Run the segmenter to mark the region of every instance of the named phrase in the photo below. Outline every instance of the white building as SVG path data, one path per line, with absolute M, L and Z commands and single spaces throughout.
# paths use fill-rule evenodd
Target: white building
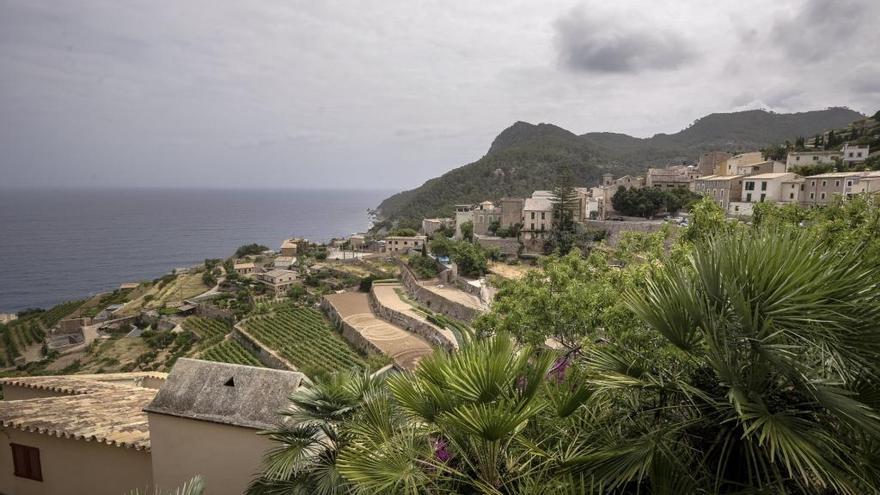
M 793 173 L 768 173 L 749 176 L 742 179 L 741 201 L 732 201 L 728 206 L 728 213 L 732 215 L 751 215 L 754 204 L 763 202 L 786 203 L 799 203 L 802 193 L 804 179 Z
M 466 204 L 455 205 L 455 232 L 454 237 L 459 240 L 462 238 L 461 225 L 469 221 L 473 222 L 474 217 L 473 210 L 473 205 Z
M 855 145 L 845 144 L 841 152 L 843 157 L 843 161 L 847 163 L 857 163 L 866 160 L 869 154 L 869 145 Z
M 523 210 L 522 232 L 526 239 L 543 239 L 551 229 L 552 225 L 553 205 L 551 200 L 547 198 L 542 197 L 538 198 L 526 198 L 524 203 Z
M 836 151 L 803 151 L 801 152 L 789 152 L 786 161 L 786 171 L 790 171 L 794 168 L 803 166 L 816 165 L 833 165 L 836 159 L 840 159 L 842 155 Z
M 396 253 L 403 253 L 407 252 L 411 249 L 419 250 L 425 244 L 427 237 L 423 235 L 418 236 L 389 236 L 385 238 L 385 247 L 387 252 Z

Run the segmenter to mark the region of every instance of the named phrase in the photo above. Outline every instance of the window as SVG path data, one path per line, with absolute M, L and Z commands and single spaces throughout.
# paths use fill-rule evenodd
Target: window
M 749 191 L 754 190 L 755 186 L 755 183 L 752 181 L 747 181 L 745 185 L 745 190 Z
M 767 187 L 767 183 L 766 181 L 762 181 L 761 184 L 761 191 L 766 191 Z
M 535 211 L 531 212 L 531 219 L 534 220 L 535 218 L 535 212 L 533 212 Z
M 824 200 L 826 196 L 826 193 L 822 192 L 820 195 L 820 199 L 823 199 Z
M 535 224 L 533 223 L 531 223 L 531 227 L 530 230 L 534 231 L 535 229 Z
M 810 199 L 814 199 L 815 198 L 815 194 L 816 193 L 812 192 L 810 194 Z
M 795 161 L 800 161 L 800 156 L 796 156 L 798 157 L 795 157 Z
M 847 187 L 851 187 L 852 185 L 852 180 L 848 180 L 847 183 Z
M 751 202 L 752 195 L 751 193 L 747 193 L 746 198 L 746 202 Z
M 818 161 L 819 157 L 814 155 L 813 158 L 814 161 Z
M 541 212 L 541 220 L 544 220 L 545 218 L 545 212 Z
M 802 183 L 800 186 L 800 190 L 802 191 L 804 190 L 804 186 Z
M 853 152 L 849 152 L 849 157 L 852 158 L 853 158 L 854 155 Z
M 794 193 L 790 193 L 790 199 L 794 199 Z
M 31 447 L 13 443 L 10 444 L 12 450 L 15 476 L 38 481 L 43 481 L 41 470 L 40 456 L 40 452 L 38 448 Z
M 836 181 L 835 182 L 835 187 L 839 187 L 840 185 L 840 181 L 838 180 Z
M 826 187 L 827 183 L 827 181 L 823 180 L 821 185 L 823 186 L 821 187 Z
M 760 196 L 760 202 L 764 202 L 766 197 L 766 194 L 762 193 Z

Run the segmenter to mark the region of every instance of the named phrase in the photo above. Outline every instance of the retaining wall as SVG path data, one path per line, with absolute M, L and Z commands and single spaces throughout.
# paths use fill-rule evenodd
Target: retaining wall
M 265 346 L 252 336 L 238 324 L 233 325 L 232 338 L 248 350 L 252 352 L 262 364 L 270 368 L 284 370 L 297 371 L 296 367 L 277 353 Z
M 455 350 L 456 346 L 432 324 L 418 319 L 412 316 L 382 305 L 376 296 L 373 289 L 369 294 L 369 301 L 370 307 L 374 314 L 387 321 L 399 327 L 423 337 L 430 343 L 450 351 Z
M 431 310 L 468 323 L 472 322 L 478 314 L 477 310 L 454 301 L 451 301 L 435 293 L 422 286 L 410 269 L 404 263 L 400 263 L 401 267 L 401 280 L 406 290 L 412 298 Z
M 666 222 L 660 221 L 625 221 L 593 220 L 585 220 L 584 225 L 588 228 L 598 230 L 603 230 L 607 233 L 606 242 L 610 245 L 614 246 L 618 243 L 623 232 L 639 232 L 652 233 L 662 229 Z
M 384 356 L 384 352 L 367 339 L 351 325 L 344 321 L 338 310 L 333 305 L 326 297 L 322 297 L 320 305 L 321 308 L 328 318 L 347 340 L 355 347 L 363 352 L 368 353 L 373 352 Z

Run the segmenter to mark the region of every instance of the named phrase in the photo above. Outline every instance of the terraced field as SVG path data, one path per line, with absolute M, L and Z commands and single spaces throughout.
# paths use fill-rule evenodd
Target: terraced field
M 27 347 L 42 343 L 47 331 L 55 325 L 63 318 L 77 310 L 85 301 L 79 300 L 60 304 L 46 311 L 30 314 L 9 323 L 4 327 L 0 326 L 0 366 L 11 366 L 15 358 L 21 355 Z
M 272 315 L 255 317 L 245 323 L 244 328 L 251 335 L 269 348 L 273 349 L 299 369 L 308 374 L 348 370 L 355 367 L 365 368 L 366 364 L 330 326 L 324 319 L 321 313 L 311 308 L 295 308 L 287 307 L 279 309 Z
M 235 340 L 227 339 L 213 345 L 200 354 L 200 358 L 204 360 L 211 361 L 254 366 L 262 366 L 262 364 L 249 352 Z
M 193 316 L 183 321 L 183 328 L 196 334 L 199 338 L 198 348 L 205 349 L 222 341 L 226 335 L 230 333 L 231 328 L 227 323 L 222 320 L 210 318 L 204 318 Z

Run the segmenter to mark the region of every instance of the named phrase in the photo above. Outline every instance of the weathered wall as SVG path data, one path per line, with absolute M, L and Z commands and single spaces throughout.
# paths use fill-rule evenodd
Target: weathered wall
M 0 433 L 0 493 L 11 495 L 117 495 L 128 493 L 133 489 L 152 489 L 151 453 L 133 449 L 21 431 L 10 428 L 1 428 Z M 36 481 L 14 476 L 11 442 L 40 449 L 40 458 L 43 482 Z
M 518 254 L 520 244 L 517 238 L 506 238 L 496 237 L 478 236 L 477 241 L 480 246 L 486 249 L 493 248 L 498 248 L 503 255 L 508 256 L 514 256 Z
M 641 232 L 650 233 L 655 232 L 663 228 L 667 223 L 662 221 L 632 221 L 586 220 L 584 223 L 587 228 L 598 230 L 604 230 L 607 234 L 606 241 L 613 246 L 618 243 L 623 232 Z
M 369 297 L 370 306 L 374 314 L 387 321 L 399 327 L 423 337 L 430 343 L 451 351 L 456 349 L 454 344 L 433 325 L 427 322 L 419 320 L 411 316 L 391 308 L 382 305 L 380 301 L 376 296 L 374 290 L 371 290 Z
M 232 337 L 244 347 L 253 353 L 262 364 L 270 368 L 284 370 L 298 371 L 295 366 L 274 351 L 266 347 L 251 335 L 238 324 L 233 326 Z
M 351 325 L 344 321 L 337 308 L 325 297 L 321 301 L 320 306 L 329 319 L 341 333 L 345 339 L 358 349 L 364 352 L 371 352 L 381 354 L 385 354 L 380 349 L 367 339 Z
M 154 413 L 148 413 L 151 437 L 153 480 L 160 488 L 167 489 L 178 486 L 195 475 L 201 475 L 205 480 L 205 495 L 241 495 L 255 474 L 259 471 L 263 454 L 273 445 L 266 436 L 257 435 L 257 430 Z M 118 495 L 124 492 L 117 491 L 114 495 Z
M 401 263 L 401 280 L 404 286 L 411 297 L 431 310 L 465 322 L 470 322 L 477 316 L 478 312 L 473 308 L 464 305 L 455 301 L 451 301 L 427 289 L 421 285 L 412 272 L 405 264 Z

